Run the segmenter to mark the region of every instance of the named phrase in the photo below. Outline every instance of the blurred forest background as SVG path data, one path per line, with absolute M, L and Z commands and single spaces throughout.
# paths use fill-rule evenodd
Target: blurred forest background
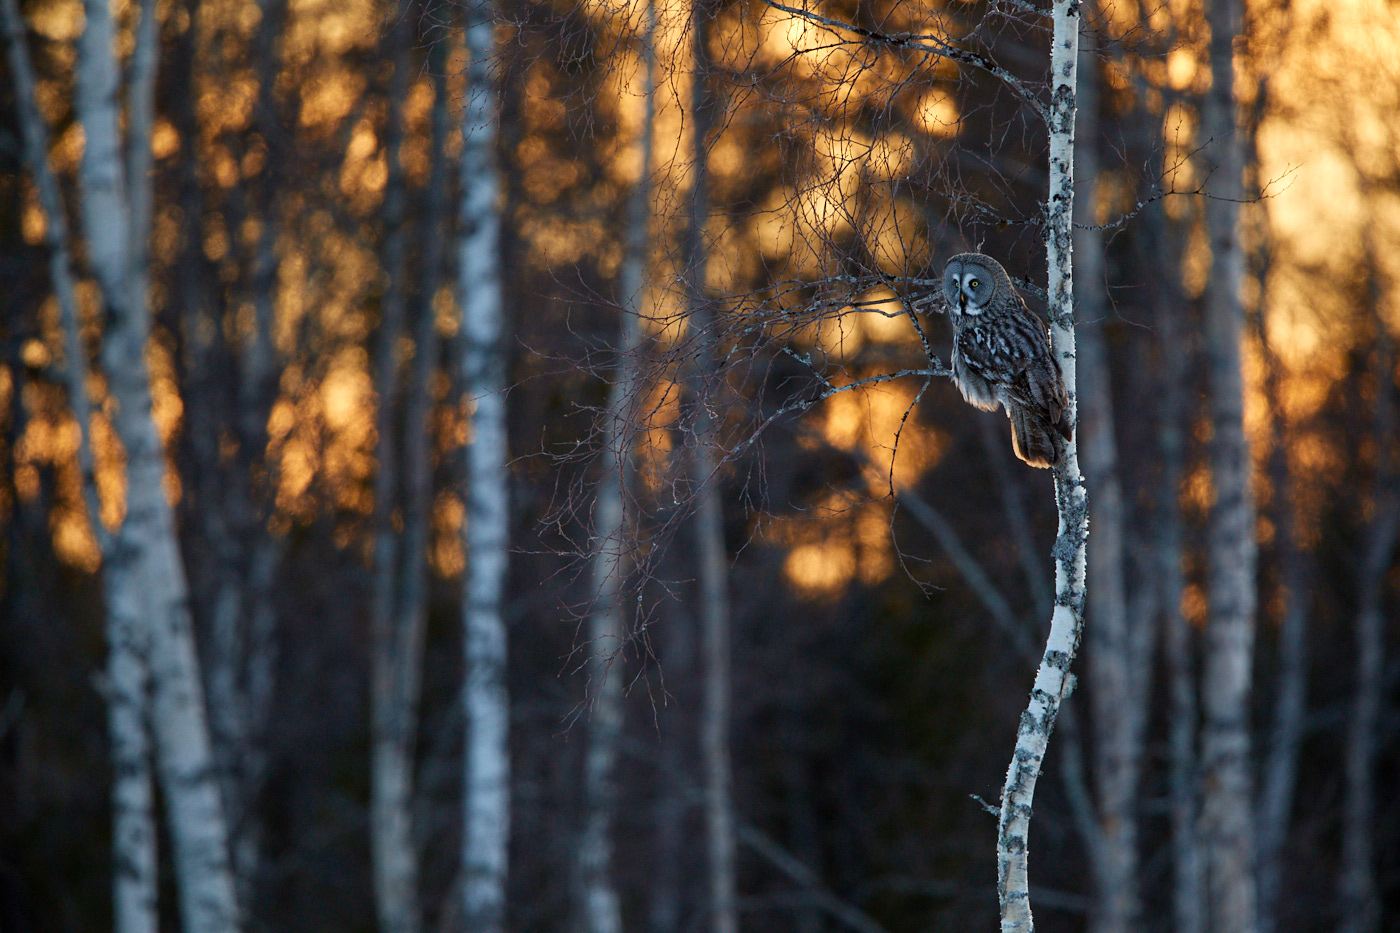
M 1024 0 L 634 0 L 500 0 L 488 11 L 428 0 L 120 0 L 5 0 L 6 58 L 0 92 L 0 554 L 0 925 L 6 932 L 181 929 L 324 931 L 502 929 L 499 906 L 474 915 L 473 881 L 504 881 L 504 928 L 520 931 L 890 931 L 990 929 L 995 922 L 995 802 L 1051 612 L 1055 508 L 1050 477 L 1013 459 L 1004 417 L 972 410 L 938 372 L 952 341 L 946 319 L 905 313 L 952 253 L 975 247 L 998 257 L 1044 311 L 1046 9 Z M 1054 736 L 1031 830 L 1032 901 L 1045 931 L 1400 931 L 1399 449 L 1394 342 L 1400 321 L 1400 19 L 1384 0 L 1100 1 L 1082 7 L 1076 243 L 1080 448 L 1091 502 L 1090 597 L 1079 687 Z M 1236 732 L 1249 779 L 1236 801 L 1253 832 L 1243 913 L 1225 914 L 1202 810 L 1203 679 L 1223 657 L 1252 685 Z M 466 735 L 487 735 L 471 696 L 508 704 L 508 875 L 463 826 L 475 792 Z M 1222 518 L 1248 523 L 1241 637 L 1213 639 L 1212 559 Z M 1242 380 L 1246 492 L 1217 502 L 1220 367 Z M 1242 323 L 1240 358 L 1220 360 L 1205 322 L 1211 301 L 1234 303 Z M 504 695 L 490 692 L 491 632 L 505 635 Z M 509 552 L 503 593 L 490 594 L 490 555 Z

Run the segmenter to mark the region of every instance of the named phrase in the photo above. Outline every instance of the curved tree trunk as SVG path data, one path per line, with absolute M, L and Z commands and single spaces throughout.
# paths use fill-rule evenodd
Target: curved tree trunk
M 1033 927 L 1029 898 L 1028 836 L 1034 790 L 1061 703 L 1074 684 L 1069 670 L 1079 647 L 1083 621 L 1087 528 L 1087 495 L 1078 464 L 1077 441 L 1070 441 L 1063 461 L 1053 470 L 1060 524 L 1055 547 L 1056 605 L 1052 615 L 1049 634 L 1028 707 L 1019 724 L 1016 745 L 1003 790 L 997 840 L 998 886 L 1002 933 L 1028 933 Z M 1051 62 L 1049 185 L 1046 238 L 1052 349 L 1059 359 L 1070 400 L 1071 423 L 1076 423 L 1076 353 L 1073 298 L 1072 240 L 1074 193 L 1073 163 L 1076 109 L 1078 48 L 1081 8 L 1077 0 L 1055 0 Z

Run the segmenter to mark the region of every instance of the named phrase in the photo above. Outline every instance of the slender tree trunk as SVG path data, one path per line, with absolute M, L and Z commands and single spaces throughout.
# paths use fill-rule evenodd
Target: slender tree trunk
M 712 452 L 716 432 L 707 397 L 715 353 L 713 309 L 706 292 L 708 249 L 705 239 L 705 222 L 709 212 L 707 163 L 710 102 L 708 89 L 709 59 L 707 45 L 709 7 L 701 0 L 693 0 L 691 28 L 693 53 L 692 104 L 694 178 L 688 236 L 688 278 L 691 328 L 701 341 L 697 359 L 694 463 L 697 485 L 695 525 L 703 686 L 700 739 L 704 776 L 704 800 L 708 860 L 710 927 L 712 933 L 736 933 L 738 926 L 736 900 L 736 849 L 730 761 L 730 606 L 728 590 L 728 561 L 723 535 L 723 519 Z
M 1241 296 L 1243 257 L 1239 229 L 1239 204 L 1243 191 L 1243 156 L 1237 125 L 1234 85 L 1233 45 L 1241 19 L 1240 0 L 1219 0 L 1208 7 L 1212 88 L 1202 104 L 1203 175 L 1210 179 L 1211 195 L 1204 206 L 1212 259 L 1205 299 L 1205 325 L 1213 433 L 1211 457 L 1215 496 L 1208 529 L 1208 594 L 1210 618 L 1205 638 L 1202 701 L 1201 761 L 1203 790 L 1200 833 L 1206 857 L 1211 933 L 1253 933 L 1257 924 L 1249 704 L 1253 661 L 1256 551 L 1250 456 L 1243 421 L 1243 380 L 1241 352 L 1244 318 Z
M 1376 773 L 1382 705 L 1385 693 L 1384 672 L 1385 619 L 1382 610 L 1386 579 L 1400 532 L 1400 495 L 1395 492 L 1400 472 L 1396 469 L 1394 381 L 1395 362 L 1392 340 L 1380 309 L 1385 301 L 1372 233 L 1366 232 L 1368 266 L 1376 341 L 1374 372 L 1376 397 L 1374 418 L 1377 459 L 1374 486 L 1374 516 L 1367 531 L 1359 571 L 1355 655 L 1355 692 L 1348 721 L 1344 767 L 1345 787 L 1341 865 L 1339 871 L 1341 933 L 1375 933 L 1381 929 L 1381 900 L 1375 867 Z
M 1002 933 L 1029 933 L 1033 926 L 1029 897 L 1028 836 L 1034 790 L 1060 705 L 1074 683 L 1069 671 L 1080 642 L 1085 594 L 1085 552 L 1087 533 L 1087 498 L 1074 441 L 1053 473 L 1060 520 L 1056 544 L 1056 601 L 1048 638 L 1027 709 L 1020 719 L 1015 749 L 1002 794 L 997 840 L 998 886 Z M 1069 420 L 1075 424 L 1077 400 L 1072 258 L 1073 172 L 1080 6 L 1077 0 L 1055 0 L 1051 57 L 1051 108 L 1048 114 L 1050 141 L 1046 237 L 1052 349 L 1059 359 L 1070 400 Z
M 625 505 L 632 466 L 632 433 L 628 427 L 638 391 L 635 356 L 641 340 L 640 318 L 649 247 L 650 179 L 655 104 L 654 63 L 655 6 L 648 3 L 646 28 L 639 41 L 644 71 L 644 118 L 640 129 L 641 173 L 630 199 L 626 245 L 619 281 L 621 315 L 618 366 L 603 415 L 603 470 L 595 503 L 592 588 L 595 603 L 589 615 L 588 684 L 590 712 L 583 766 L 584 823 L 578 850 L 578 880 L 583 926 L 587 933 L 620 933 L 622 926 L 620 902 L 612 877 L 613 830 L 618 799 L 614 773 L 622 729 L 623 649 L 627 636 L 625 613 L 620 601 L 623 579 L 627 572 L 627 517 Z
M 1094 728 L 1093 755 L 1098 804 L 1099 844 L 1091 849 L 1097 893 L 1092 929 L 1097 933 L 1127 933 L 1139 926 L 1137 789 L 1141 768 L 1145 673 L 1129 629 L 1124 560 L 1126 548 L 1126 510 L 1119 477 L 1109 361 L 1103 330 L 1108 308 L 1102 232 L 1087 228 L 1096 223 L 1098 160 L 1098 64 L 1092 39 L 1084 39 L 1080 54 L 1075 174 L 1078 180 L 1079 227 L 1074 231 L 1076 295 L 1081 323 L 1077 335 L 1081 377 L 1080 434 L 1086 479 L 1095 491 L 1091 514 L 1092 535 L 1088 550 L 1088 571 L 1094 582 L 1087 601 L 1088 675 Z
M 1284 610 L 1277 637 L 1274 707 L 1268 738 L 1268 750 L 1261 770 L 1257 821 L 1259 926 L 1261 933 L 1274 933 L 1284 906 L 1282 886 L 1284 849 L 1291 823 L 1306 708 L 1307 680 L 1307 637 L 1311 588 L 1309 562 L 1296 537 L 1297 479 L 1288 461 L 1288 427 L 1280 399 L 1281 363 L 1271 351 L 1263 324 L 1264 296 L 1253 319 L 1264 362 L 1265 392 L 1274 425 L 1274 443 L 1269 466 L 1277 509 L 1275 518 L 1277 546 L 1282 570 L 1281 586 Z M 1260 282 L 1266 281 L 1266 269 L 1259 269 Z
M 417 933 L 422 924 L 418 893 L 418 859 L 412 831 L 413 769 L 419 659 L 409 650 L 414 622 L 399 613 L 398 596 L 403 578 L 422 573 L 424 569 L 401 562 L 400 535 L 391 521 L 399 498 L 399 449 L 395 441 L 395 414 L 400 393 L 398 357 L 406 316 L 406 181 L 402 167 L 403 109 L 410 85 L 409 30 L 412 21 L 406 9 L 399 9 L 389 35 L 394 69 L 389 91 L 386 149 L 388 162 L 384 209 L 385 238 L 384 261 L 386 278 L 375 365 L 375 381 L 378 392 L 374 524 L 374 560 L 371 608 L 371 847 L 376 909 L 381 933 Z
M 406 743 L 401 753 L 402 775 L 411 776 L 415 754 L 427 620 L 429 571 L 428 560 L 433 484 L 431 449 L 432 398 L 430 384 L 440 360 L 441 347 L 433 301 L 442 277 L 447 238 L 448 199 L 441 195 L 449 190 L 447 142 L 451 119 L 445 70 L 449 44 L 439 41 L 429 51 L 429 67 L 433 77 L 432 146 L 426 214 L 422 223 L 423 251 L 422 284 L 414 304 L 414 356 L 403 406 L 404 416 L 402 467 L 404 504 L 395 613 L 390 624 L 395 627 L 393 649 L 395 700 L 404 716 L 401 731 Z M 406 811 L 398 823 L 406 829 L 412 821 Z M 402 803 L 406 809 L 413 803 L 412 795 L 404 793 Z M 421 904 L 414 908 L 414 923 L 421 920 Z M 410 835 L 411 856 L 417 858 L 416 842 Z M 424 785 L 421 777 L 406 789 Z M 418 874 L 416 865 L 411 873 L 416 887 Z
M 736 853 L 729 742 L 730 726 L 730 607 L 728 593 L 728 560 L 723 538 L 722 514 L 715 485 L 714 466 L 708 447 L 712 427 L 702 415 L 695 457 L 695 469 L 703 484 L 696 515 L 696 544 L 699 569 L 701 647 L 704 669 L 700 743 L 705 779 L 704 803 L 706 824 L 711 924 L 712 933 L 735 933 L 738 929 L 736 895 Z
M 696 621 L 691 607 L 669 599 L 661 635 L 661 664 L 668 686 L 674 684 L 675 698 L 659 716 L 659 765 L 657 771 L 660 783 L 656 793 L 655 812 L 655 866 L 649 887 L 650 896 L 649 927 L 651 933 L 680 933 L 684 916 L 687 847 L 686 825 L 695 797 L 692 786 L 679 776 L 695 773 L 684 718 L 689 715 L 688 694 L 683 692 L 684 687 L 694 682 Z
M 466 735 L 464 795 L 462 927 L 473 933 L 504 933 L 510 806 L 509 709 L 506 678 L 507 638 L 501 607 L 508 563 L 509 512 L 508 507 L 506 408 L 506 366 L 503 330 L 499 200 L 501 185 L 495 160 L 498 131 L 498 93 L 493 66 L 495 27 L 492 6 L 479 1 L 468 8 L 464 25 L 468 57 L 468 88 L 462 114 L 460 233 L 458 297 L 462 315 L 462 370 L 465 394 L 472 408 L 470 439 L 467 446 L 465 549 L 467 556 L 463 603 L 465 667 L 463 701 Z
M 1160 415 L 1158 441 L 1161 469 L 1157 495 L 1157 520 L 1153 548 L 1158 590 L 1156 601 L 1161 608 L 1162 645 L 1167 692 L 1167 805 L 1171 830 L 1173 929 L 1178 933 L 1204 933 L 1204 864 L 1197 837 L 1198 774 L 1196 748 L 1198 714 L 1194 631 L 1180 610 L 1185 591 L 1183 522 L 1181 498 L 1186 446 L 1187 406 L 1186 390 L 1193 344 L 1184 311 L 1187 302 L 1180 288 L 1179 238 L 1160 202 L 1149 205 L 1144 213 L 1138 255 L 1144 267 L 1160 270 L 1152 283 L 1154 319 L 1160 356 Z
M 996 418 L 978 418 L 981 439 L 1001 491 L 1003 517 L 1016 543 L 1026 585 L 1033 597 L 1032 610 L 1036 617 L 1051 616 L 1055 592 L 1051 574 L 1037 556 L 1025 506 L 1025 486 L 1011 473 L 1014 467 Z M 1063 736 L 1057 753 L 1058 770 L 1074 824 L 1083 841 L 1092 864 L 1097 862 L 1102 831 L 1090 793 L 1083 754 L 1084 740 L 1074 697 L 1069 695 L 1060 708 L 1056 723 Z M 983 603 L 1012 638 L 1015 649 L 1032 667 L 1039 664 L 1042 649 L 1033 643 L 1032 623 L 1014 618 L 1002 594 L 991 589 L 990 580 L 969 559 L 944 518 L 930 514 L 927 504 L 901 493 L 901 502 L 919 522 L 932 531 L 973 588 L 985 593 Z M 941 524 L 946 530 L 936 530 Z
M 253 184 L 261 228 L 249 262 L 254 329 L 247 341 L 229 346 L 228 360 L 239 359 L 237 393 L 230 393 L 215 375 L 201 374 L 187 388 L 186 403 L 195 418 L 207 417 L 211 423 L 193 428 L 206 436 L 192 446 L 198 456 L 196 490 L 221 506 L 190 515 L 211 542 L 212 596 L 207 599 L 207 641 L 203 644 L 212 737 L 230 835 L 230 854 L 241 903 L 250 904 L 261 859 L 262 827 L 256 803 L 268 774 L 265 738 L 274 687 L 276 614 L 272 593 L 284 546 L 267 531 L 268 497 L 276 481 L 255 479 L 267 447 L 267 420 L 278 393 L 281 371 L 273 340 L 278 280 L 276 244 L 282 225 L 273 189 L 286 145 L 274 90 L 281 68 L 280 43 L 286 16 L 286 0 L 262 0 L 253 54 L 261 78 L 254 110 L 255 128 L 268 150 L 268 165 Z M 202 208 L 191 178 L 189 230 L 202 226 Z M 205 290 L 202 284 L 185 292 L 182 300 L 197 309 Z M 229 459 L 222 445 L 229 436 L 237 439 L 237 454 Z M 211 349 L 206 338 L 196 338 L 205 354 Z M 193 33 L 198 7 L 190 10 Z

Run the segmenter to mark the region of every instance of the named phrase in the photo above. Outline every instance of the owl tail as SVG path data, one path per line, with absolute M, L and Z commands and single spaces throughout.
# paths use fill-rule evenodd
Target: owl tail
M 1028 408 L 1022 405 L 1012 405 L 1007 408 L 1012 430 L 1013 449 L 1017 457 L 1033 467 L 1048 468 L 1059 462 L 1063 454 L 1063 441 Z

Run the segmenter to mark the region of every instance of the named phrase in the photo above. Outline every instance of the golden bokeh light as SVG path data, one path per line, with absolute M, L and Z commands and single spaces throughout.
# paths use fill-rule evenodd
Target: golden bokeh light
M 809 598 L 834 596 L 844 591 L 856 574 L 857 562 L 854 548 L 849 541 L 836 540 L 828 542 L 796 545 L 792 548 L 785 559 L 783 568 L 786 579 L 799 594 Z

